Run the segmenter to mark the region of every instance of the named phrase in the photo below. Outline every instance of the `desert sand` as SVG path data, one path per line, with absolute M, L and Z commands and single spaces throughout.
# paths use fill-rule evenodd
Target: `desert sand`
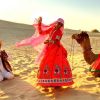
M 81 47 L 74 41 L 74 46 L 72 49 L 72 43 L 71 34 L 77 32 L 79 32 L 79 30 L 75 31 L 75 30 L 66 29 L 63 37 L 61 41 L 62 43 L 65 47 L 68 52 L 68 59 L 70 63 L 72 70 L 73 75 L 73 79 L 75 83 L 70 87 L 63 87 L 59 89 L 57 89 L 49 88 L 49 91 L 46 92 L 42 91 L 44 89 L 41 87 L 36 85 L 36 81 L 35 83 L 38 68 L 39 66 L 33 63 L 38 54 L 31 46 L 17 48 L 13 45 L 17 42 L 27 37 L 31 36 L 34 32 L 33 26 L 29 25 L 13 23 L 5 21 L 0 21 L 0 40 L 3 40 L 4 44 L 3 45 L 3 49 L 5 49 L 8 53 L 10 57 L 10 59 L 9 61 L 13 68 L 13 73 L 15 74 L 15 78 L 12 80 L 5 80 L 1 82 L 0 83 L 0 100 L 100 100 L 100 78 L 96 78 L 91 75 L 88 70 L 90 65 L 87 64 L 84 59 L 82 53 Z M 89 33 L 93 50 L 95 53 L 99 53 L 100 51 L 100 33 Z M 74 51 L 73 49 L 74 47 Z

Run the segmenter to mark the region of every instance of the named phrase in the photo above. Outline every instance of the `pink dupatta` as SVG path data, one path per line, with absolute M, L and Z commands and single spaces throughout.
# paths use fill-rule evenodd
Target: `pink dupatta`
M 37 58 L 36 60 L 35 58 L 35 62 L 37 63 L 40 62 L 40 61 L 42 57 L 46 51 L 46 46 L 48 45 L 44 44 L 44 41 L 49 38 L 49 35 L 54 28 L 56 23 L 58 22 L 56 21 L 49 25 L 44 25 L 46 24 L 41 23 L 41 29 L 37 26 L 39 26 L 37 22 L 37 20 L 36 18 L 33 25 L 35 29 L 35 32 L 32 36 L 21 41 L 16 43 L 16 47 L 27 46 L 32 45 L 30 46 L 34 47 L 35 50 L 39 52 L 40 52 Z M 43 50 L 42 48 L 42 52 L 39 47 L 40 46 L 42 46 Z M 63 26 L 61 29 L 62 33 L 63 31 Z M 42 31 L 41 35 L 40 32 L 40 31 Z

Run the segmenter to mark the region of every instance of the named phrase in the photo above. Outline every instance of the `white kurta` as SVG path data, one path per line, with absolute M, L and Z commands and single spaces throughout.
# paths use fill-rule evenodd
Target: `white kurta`
M 12 72 L 10 72 L 6 71 L 4 67 L 3 66 L 1 58 L 0 59 L 0 80 L 1 82 L 4 78 L 9 79 L 15 78 L 14 77 L 14 76 Z

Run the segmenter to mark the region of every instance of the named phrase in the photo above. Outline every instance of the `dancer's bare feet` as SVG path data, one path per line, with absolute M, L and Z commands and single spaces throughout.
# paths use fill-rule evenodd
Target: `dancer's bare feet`
M 43 87 L 42 91 L 47 92 L 49 92 L 49 88 L 47 87 Z
M 57 89 L 56 90 L 63 88 L 61 86 L 57 86 L 53 88 Z

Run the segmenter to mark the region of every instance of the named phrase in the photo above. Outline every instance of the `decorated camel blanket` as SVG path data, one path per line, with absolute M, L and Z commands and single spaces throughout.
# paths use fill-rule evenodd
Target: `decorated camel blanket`
M 100 54 L 98 54 L 98 58 L 93 62 L 91 66 L 90 71 L 95 72 L 100 72 Z

